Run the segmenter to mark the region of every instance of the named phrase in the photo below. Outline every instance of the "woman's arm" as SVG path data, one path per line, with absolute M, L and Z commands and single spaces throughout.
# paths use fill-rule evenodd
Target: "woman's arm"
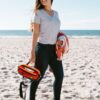
M 35 61 L 35 48 L 37 44 L 37 42 L 40 32 L 40 24 L 35 23 L 33 24 L 32 25 L 33 32 L 32 35 L 32 45 L 31 54 L 30 63 L 34 63 Z
M 32 51 L 34 51 L 36 46 L 37 42 L 40 32 L 40 24 L 34 23 L 34 25 L 32 25 L 33 32 L 32 37 Z

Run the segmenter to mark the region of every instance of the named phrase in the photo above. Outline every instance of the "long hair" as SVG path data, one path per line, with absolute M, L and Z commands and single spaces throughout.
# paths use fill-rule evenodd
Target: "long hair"
M 35 7 L 34 11 L 37 11 L 39 9 L 44 9 L 44 6 L 42 5 L 40 0 L 36 0 Z M 53 2 L 53 1 L 54 0 L 51 0 L 51 6 Z

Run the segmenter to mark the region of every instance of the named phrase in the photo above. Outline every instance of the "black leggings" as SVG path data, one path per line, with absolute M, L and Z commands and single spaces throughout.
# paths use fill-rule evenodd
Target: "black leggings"
M 37 88 L 39 84 L 39 83 L 43 77 L 43 74 L 44 76 L 46 70 L 49 64 L 50 66 L 53 71 L 54 77 L 55 77 L 54 86 L 54 100 L 60 100 L 60 98 L 62 83 L 64 74 L 63 71 L 62 61 L 58 61 L 57 58 L 56 54 L 55 45 L 44 44 L 38 43 L 36 47 L 35 54 L 36 54 L 35 67 L 39 69 L 41 73 L 41 77 L 40 80 L 36 81 L 34 81 L 31 83 L 30 90 L 30 100 L 35 100 L 35 95 Z

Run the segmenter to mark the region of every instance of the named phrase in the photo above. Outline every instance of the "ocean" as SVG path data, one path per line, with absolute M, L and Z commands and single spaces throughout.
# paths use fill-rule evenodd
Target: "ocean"
M 93 37 L 100 37 L 100 30 L 60 30 L 63 32 L 67 35 L 71 37 L 76 37 L 74 36 L 78 37 L 76 36 L 88 37 L 92 36 Z M 24 37 L 28 36 L 32 36 L 32 32 L 31 32 L 27 30 L 0 30 L 0 37 L 8 37 L 15 36 L 16 37 L 17 36 L 19 37 L 26 36 Z

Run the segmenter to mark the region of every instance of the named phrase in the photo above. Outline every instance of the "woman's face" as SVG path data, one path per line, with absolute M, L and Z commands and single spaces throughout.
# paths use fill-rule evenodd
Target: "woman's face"
M 41 2 L 43 6 L 47 6 L 51 5 L 51 0 L 40 0 L 40 2 Z

